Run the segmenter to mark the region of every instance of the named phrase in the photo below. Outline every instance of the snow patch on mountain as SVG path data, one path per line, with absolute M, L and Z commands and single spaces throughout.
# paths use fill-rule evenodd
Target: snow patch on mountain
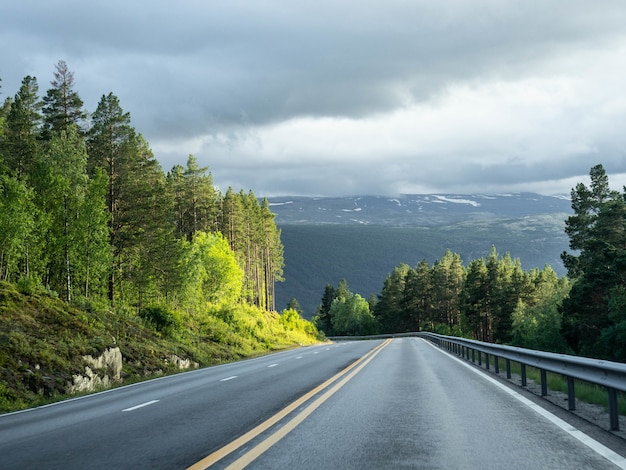
M 433 195 L 433 197 L 437 199 L 435 202 L 445 202 L 459 204 L 468 204 L 475 207 L 479 207 L 480 203 L 477 202 L 472 200 L 466 199 L 456 198 L 452 198 L 440 195 Z

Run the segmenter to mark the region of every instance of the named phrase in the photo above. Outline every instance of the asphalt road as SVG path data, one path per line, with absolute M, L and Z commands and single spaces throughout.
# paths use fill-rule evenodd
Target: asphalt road
M 359 341 L 303 348 L 245 361 L 172 376 L 24 412 L 0 416 L 0 469 L 44 468 L 49 469 L 155 469 L 203 468 L 215 461 L 213 468 L 240 468 L 249 462 L 249 468 L 293 469 L 306 468 L 475 468 L 540 469 L 618 468 L 606 458 L 568 433 L 465 365 L 421 339 L 407 338 L 390 341 Z

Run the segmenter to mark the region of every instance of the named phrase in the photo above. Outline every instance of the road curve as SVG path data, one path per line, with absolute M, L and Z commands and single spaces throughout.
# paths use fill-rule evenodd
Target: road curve
M 0 469 L 46 468 L 51 469 L 146 468 L 180 469 L 185 468 L 239 468 L 249 463 L 249 468 L 469 468 L 545 469 L 618 468 L 605 457 L 530 408 L 459 361 L 421 339 L 409 338 L 388 341 L 359 341 L 309 347 L 172 376 L 24 412 L 0 415 Z
M 166 377 L 22 412 L 0 415 L 0 469 L 44 468 L 49 469 L 178 469 L 185 468 L 253 427 L 358 359 L 377 345 L 380 341 L 315 346 L 286 351 L 257 358 Z
M 626 468 L 626 458 L 600 445 L 595 450 L 553 423 L 501 388 L 486 380 L 484 374 L 443 352 L 424 340 L 415 338 L 396 339 L 388 345 L 361 371 L 319 406 L 296 427 L 271 446 L 262 441 L 210 468 L 239 468 L 250 460 L 247 456 L 256 452 L 248 468 L 261 469 L 296 468 L 318 469 L 335 468 L 350 469 L 379 468 L 470 469 L 597 469 Z M 613 463 L 600 453 L 607 451 Z

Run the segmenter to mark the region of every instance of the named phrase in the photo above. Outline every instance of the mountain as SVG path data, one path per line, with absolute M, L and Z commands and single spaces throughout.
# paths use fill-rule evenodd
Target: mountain
M 508 253 L 521 260 L 524 269 L 542 268 L 548 263 L 560 275 L 566 274 L 559 255 L 567 249 L 569 240 L 564 232 L 565 220 L 572 212 L 569 198 L 565 196 L 547 196 L 531 193 L 513 193 L 486 195 L 462 195 L 452 194 L 406 195 L 394 198 L 368 196 L 336 198 L 286 197 L 268 198 L 272 212 L 276 214 L 276 223 L 282 231 L 281 239 L 285 249 L 285 281 L 276 284 L 276 307 L 281 311 L 293 297 L 297 299 L 307 318 L 311 317 L 320 301 L 326 284 L 337 285 L 340 279 L 345 278 L 351 290 L 367 298 L 372 294 L 379 294 L 386 276 L 401 262 L 414 266 L 424 258 L 430 263 L 441 258 L 447 249 L 460 254 L 466 266 L 470 260 L 487 256 L 494 245 L 500 254 Z

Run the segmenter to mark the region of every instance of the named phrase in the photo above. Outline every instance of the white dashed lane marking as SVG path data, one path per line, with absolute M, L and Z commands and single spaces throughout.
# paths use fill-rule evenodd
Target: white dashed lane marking
M 151 400 L 153 401 L 146 402 L 142 404 L 137 405 L 126 409 L 123 409 L 122 412 L 128 412 L 133 411 L 140 408 L 159 402 L 159 400 Z

